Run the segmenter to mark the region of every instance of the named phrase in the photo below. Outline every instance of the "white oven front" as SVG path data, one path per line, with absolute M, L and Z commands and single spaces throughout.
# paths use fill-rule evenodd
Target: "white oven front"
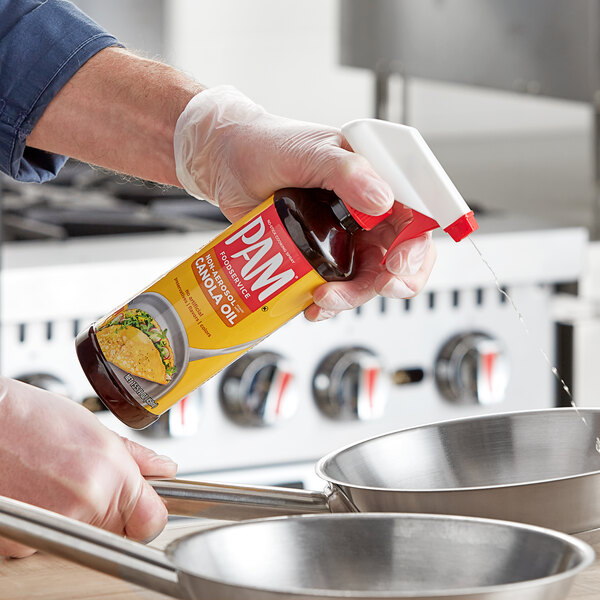
M 366 305 L 322 323 L 310 324 L 301 315 L 271 335 L 251 352 L 212 379 L 147 430 L 130 431 L 105 410 L 96 414 L 107 426 L 177 460 L 182 476 L 260 484 L 319 485 L 312 468 L 317 459 L 330 451 L 368 437 L 401 428 L 469 415 L 555 406 L 555 380 L 539 348 L 555 360 L 554 283 L 577 281 L 582 266 L 587 237 L 583 229 L 512 228 L 509 224 L 481 219 L 481 230 L 472 237 L 525 318 L 526 329 L 468 240 L 457 245 L 445 236 L 437 237 L 438 260 L 427 287 L 419 296 L 408 301 L 377 298 Z M 48 242 L 5 243 L 2 276 L 1 374 L 22 378 L 63 391 L 76 401 L 99 407 L 79 366 L 73 348 L 76 333 L 123 302 L 218 233 L 209 230 L 204 234 L 157 234 Z

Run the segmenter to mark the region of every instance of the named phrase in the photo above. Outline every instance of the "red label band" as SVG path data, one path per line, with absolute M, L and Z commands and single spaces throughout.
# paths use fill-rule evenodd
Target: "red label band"
M 275 204 L 270 204 L 265 210 L 250 220 L 244 223 L 235 231 L 197 259 L 193 266 L 195 277 L 203 293 L 223 322 L 230 327 L 239 322 L 249 314 L 259 309 L 269 301 L 311 270 L 311 266 L 294 244 L 278 216 Z

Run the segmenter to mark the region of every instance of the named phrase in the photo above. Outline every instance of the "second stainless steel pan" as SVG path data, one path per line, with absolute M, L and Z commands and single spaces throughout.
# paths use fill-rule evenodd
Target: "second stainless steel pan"
M 554 531 L 523 524 L 455 516 L 403 514 L 312 515 L 248 521 L 193 533 L 172 543 L 164 553 L 62 516 L 6 498 L 0 498 L 0 534 L 21 542 L 154 590 L 181 598 L 197 600 L 395 600 L 561 600 L 566 597 L 575 575 L 594 560 L 594 550 L 582 541 Z
M 165 499 L 170 513 L 232 520 L 297 513 L 350 511 L 367 512 L 415 512 L 477 516 L 529 523 L 575 534 L 600 528 L 600 455 L 596 450 L 596 439 L 600 434 L 600 409 L 550 409 L 483 416 L 443 422 L 398 431 L 366 440 L 334 452 L 319 461 L 315 470 L 328 484 L 323 492 L 275 488 L 169 481 L 156 481 L 152 484 Z

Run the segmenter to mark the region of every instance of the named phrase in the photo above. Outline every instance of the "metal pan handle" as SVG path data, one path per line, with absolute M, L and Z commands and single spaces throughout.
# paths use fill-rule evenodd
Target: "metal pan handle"
M 82 565 L 126 580 L 132 583 L 180 598 L 187 597 L 179 585 L 177 571 L 163 552 L 123 538 L 111 533 L 46 510 L 11 499 L 0 497 L 0 535 L 15 541 L 59 556 Z
M 356 510 L 345 496 L 336 487 L 330 487 L 323 492 L 318 492 L 280 487 L 238 485 L 180 480 L 157 480 L 149 481 L 155 490 L 165 501 L 169 514 L 173 515 L 235 521 L 273 516 L 313 513 L 346 512 L 355 512 Z

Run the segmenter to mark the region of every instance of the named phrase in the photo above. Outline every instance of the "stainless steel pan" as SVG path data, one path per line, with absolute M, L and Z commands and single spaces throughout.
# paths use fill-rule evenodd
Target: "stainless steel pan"
M 315 515 L 258 520 L 201 531 L 172 542 L 164 553 L 59 515 L 12 500 L 0 498 L 0 535 L 59 555 L 68 559 L 154 590 L 182 598 L 201 600 L 240 600 L 340 598 L 346 600 L 392 599 L 481 600 L 559 600 L 566 597 L 575 575 L 594 561 L 594 550 L 584 542 L 554 531 L 516 523 L 453 516 L 405 514 Z
M 402 430 L 366 440 L 331 453 L 317 463 L 317 472 L 328 484 L 323 492 L 215 484 L 156 481 L 152 483 L 164 498 L 171 513 L 234 520 L 280 514 L 351 511 L 370 512 L 417 512 L 477 516 L 529 523 L 575 534 L 600 528 L 600 455 L 596 450 L 596 437 L 600 435 L 600 409 L 552 409 L 483 416 L 450 421 Z

